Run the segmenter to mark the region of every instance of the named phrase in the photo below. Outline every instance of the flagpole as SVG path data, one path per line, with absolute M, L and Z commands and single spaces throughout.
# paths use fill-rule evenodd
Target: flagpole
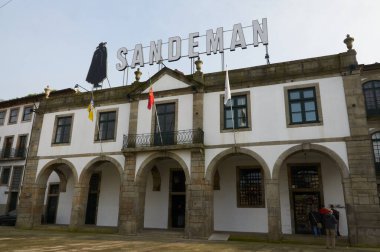
M 153 102 L 156 118 L 158 128 L 160 136 L 161 144 L 162 146 L 163 144 L 163 140 L 160 126 L 157 110 L 156 104 L 153 99 Z M 153 92 L 151 89 L 153 84 L 152 85 L 151 80 L 149 72 L 148 73 L 149 81 L 150 81 L 150 85 L 149 86 L 150 88 L 149 95 L 151 90 Z M 149 100 L 148 102 L 148 109 L 149 107 Z M 148 101 L 150 98 L 149 96 Z
M 102 145 L 102 138 L 100 134 L 100 131 L 99 126 L 96 120 L 96 117 L 95 119 L 96 129 L 98 133 L 100 144 L 100 148 L 101 150 L 100 152 L 101 156 L 103 152 Z M 91 90 L 91 95 L 93 103 L 94 102 L 94 98 L 93 91 L 94 85 Z M 95 114 L 94 111 L 95 113 L 95 106 L 93 106 L 93 114 Z M 95 117 L 94 115 L 92 116 Z
M 230 85 L 229 84 L 228 69 L 226 64 L 226 71 L 225 88 L 224 105 L 226 106 L 228 102 L 230 102 L 231 114 L 232 118 L 232 122 L 234 137 L 234 144 L 236 148 L 236 134 L 234 122 L 233 104 L 233 101 L 231 97 Z
M 234 136 L 234 144 L 236 147 L 236 134 L 234 122 L 234 115 L 233 110 L 232 106 L 233 108 L 233 102 L 231 98 L 230 103 L 230 105 L 232 117 L 233 130 Z
M 157 112 L 156 104 L 154 102 L 154 107 L 156 116 L 157 124 L 160 136 L 161 141 L 161 145 L 163 145 L 163 140 L 161 132 L 159 120 Z

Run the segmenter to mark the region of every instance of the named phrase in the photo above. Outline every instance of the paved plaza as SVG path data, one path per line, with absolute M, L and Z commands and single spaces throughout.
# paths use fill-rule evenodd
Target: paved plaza
M 11 227 L 0 227 L 0 251 L 38 252 L 57 251 L 248 251 L 271 252 L 279 251 L 284 252 L 290 251 L 294 252 L 321 251 L 329 251 L 322 244 L 314 245 L 307 245 L 288 242 L 282 243 L 249 242 L 247 241 L 240 242 L 234 241 L 220 241 L 190 240 L 164 233 L 160 234 L 145 234 L 134 236 L 124 236 L 116 234 L 84 233 L 77 233 L 64 231 L 40 230 L 22 230 Z M 380 251 L 379 249 L 373 248 L 355 248 L 340 245 L 333 251 Z

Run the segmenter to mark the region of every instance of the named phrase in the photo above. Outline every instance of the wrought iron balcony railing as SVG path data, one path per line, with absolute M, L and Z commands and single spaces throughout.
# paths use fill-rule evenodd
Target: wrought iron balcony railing
M 6 159 L 17 158 L 22 159 L 26 157 L 26 148 L 16 148 L 18 149 L 12 148 L 5 148 L 1 150 L 0 151 L 0 158 L 2 159 Z
M 150 134 L 134 134 L 124 135 L 123 144 L 123 148 L 149 147 L 161 146 L 176 145 L 199 144 L 203 144 L 204 135 L 203 130 L 199 129 L 191 129 L 189 130 L 183 130 L 177 131 L 156 133 Z

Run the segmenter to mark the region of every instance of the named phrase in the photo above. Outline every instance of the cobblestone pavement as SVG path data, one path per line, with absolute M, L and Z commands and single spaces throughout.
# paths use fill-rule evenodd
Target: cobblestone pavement
M 116 234 L 82 233 L 77 233 L 62 231 L 30 230 L 22 230 L 11 227 L 0 227 L 0 251 L 36 252 L 69 251 L 169 251 L 246 251 L 273 252 L 277 251 L 286 252 L 331 251 L 326 249 L 323 245 L 307 245 L 284 243 L 246 242 L 224 241 L 188 240 L 188 239 L 169 237 L 164 235 L 146 236 L 124 236 Z M 378 248 L 357 248 L 340 246 L 332 251 L 357 251 L 359 252 L 380 251 Z

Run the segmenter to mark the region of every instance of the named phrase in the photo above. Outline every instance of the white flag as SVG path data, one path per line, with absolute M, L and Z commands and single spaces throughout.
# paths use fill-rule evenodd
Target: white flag
M 224 105 L 228 105 L 227 104 L 231 99 L 231 94 L 230 87 L 229 83 L 228 70 L 226 70 L 225 88 L 224 101 Z

